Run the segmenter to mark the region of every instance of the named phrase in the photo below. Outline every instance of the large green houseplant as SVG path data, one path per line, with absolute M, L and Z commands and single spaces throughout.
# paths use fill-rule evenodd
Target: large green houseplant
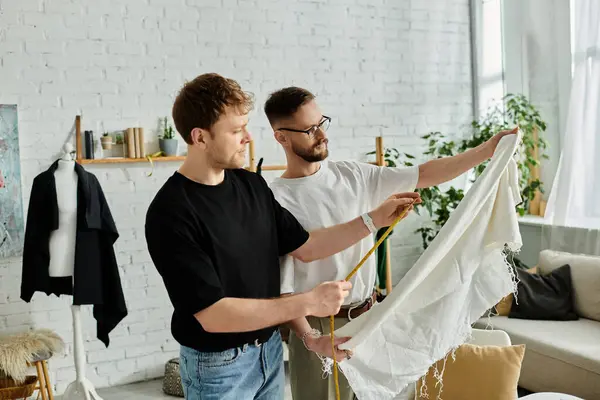
M 544 149 L 548 146 L 542 134 L 546 129 L 546 124 L 541 117 L 539 111 L 522 95 L 509 94 L 504 97 L 502 102 L 489 110 L 482 119 L 471 123 L 469 133 L 463 140 L 452 140 L 446 135 L 440 132 L 431 132 L 421 137 L 427 141 L 427 149 L 423 155 L 428 159 L 452 156 L 478 146 L 488 140 L 495 134 L 502 130 L 511 129 L 517 125 L 523 133 L 523 140 L 519 150 L 517 160 L 520 184 L 523 203 L 519 205 L 516 210 L 520 215 L 524 215 L 535 195 L 537 190 L 543 193 L 543 185 L 538 179 L 532 179 L 532 168 L 538 165 L 538 161 L 531 156 L 536 145 L 539 149 Z M 464 196 L 464 191 L 460 188 L 451 187 L 443 192 L 438 186 L 418 190 L 423 202 L 415 207 L 415 211 L 420 214 L 422 209 L 426 210 L 432 220 L 415 231 L 421 234 L 423 248 L 427 248 Z M 401 165 L 410 166 L 414 164 L 415 157 L 411 154 L 401 153 L 396 149 L 388 147 L 385 151 L 385 157 L 389 166 Z M 472 180 L 476 179 L 485 169 L 487 161 L 473 169 Z

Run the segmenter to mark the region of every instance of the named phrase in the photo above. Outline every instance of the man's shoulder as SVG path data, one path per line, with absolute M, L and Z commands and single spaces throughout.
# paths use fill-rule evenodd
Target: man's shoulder
M 338 160 L 336 161 L 328 161 L 327 165 L 330 170 L 351 171 L 353 172 L 360 171 L 365 168 L 370 168 L 371 164 L 354 160 Z
M 232 174 L 235 178 L 243 181 L 258 182 L 262 181 L 263 180 L 262 176 L 254 172 L 248 170 L 244 168 L 240 168 L 236 169 L 232 169 L 227 171 Z
M 164 218 L 171 218 L 175 213 L 188 208 L 181 206 L 185 198 L 182 182 L 177 179 L 176 172 L 161 186 L 150 203 L 146 215 L 146 221 L 150 220 L 157 217 Z
M 336 161 L 326 160 L 321 163 L 320 179 L 316 179 L 304 180 L 303 178 L 293 179 L 276 178 L 268 184 L 275 194 L 297 193 L 300 191 L 304 192 L 308 190 L 316 189 L 321 185 L 327 185 L 328 181 L 327 176 L 332 176 L 350 178 L 359 178 L 363 173 L 362 164 L 367 165 L 356 161 Z
M 286 184 L 286 179 L 280 177 L 276 177 L 268 183 L 268 185 L 273 192 L 276 193 L 283 191 L 288 190 L 289 186 L 289 185 Z
M 272 191 L 264 178 L 260 174 L 241 168 L 227 171 L 230 173 L 231 179 L 237 185 L 246 188 L 240 193 L 252 193 L 261 199 L 270 198 Z
M 277 178 L 268 184 L 270 189 L 273 194 L 273 196 L 281 205 L 286 206 L 290 198 L 295 198 L 294 192 L 295 194 L 299 188 L 297 188 L 287 185 L 283 182 Z
M 359 182 L 366 183 L 371 178 L 378 167 L 370 163 L 352 160 L 345 160 L 343 161 L 330 161 L 328 168 L 331 172 L 335 174 L 340 178 L 345 180 L 349 180 L 353 182 Z
M 250 185 L 254 187 L 261 187 L 268 190 L 268 186 L 264 178 L 259 174 L 255 172 L 242 168 L 238 169 L 231 169 L 226 171 L 232 179 L 232 180 Z

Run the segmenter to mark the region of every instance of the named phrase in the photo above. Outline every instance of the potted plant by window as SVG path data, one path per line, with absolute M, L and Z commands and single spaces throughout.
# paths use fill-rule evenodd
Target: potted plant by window
M 534 198 L 537 191 L 544 193 L 542 182 L 533 175 L 532 171 L 541 161 L 532 156 L 537 148 L 542 150 L 547 148 L 547 142 L 542 135 L 546 128 L 546 123 L 542 118 L 538 109 L 522 94 L 508 94 L 503 97 L 502 102 L 491 107 L 480 120 L 472 121 L 468 134 L 463 140 L 455 140 L 440 132 L 431 132 L 421 137 L 426 141 L 427 150 L 423 154 L 425 159 L 439 158 L 458 154 L 482 144 L 498 132 L 518 125 L 523 134 L 523 139 L 516 158 L 519 175 L 519 182 L 523 203 L 517 205 L 516 210 L 521 216 L 528 212 L 530 203 Z M 414 207 L 417 214 L 424 208 L 431 219 L 414 232 L 421 234 L 424 250 L 430 244 L 462 200 L 465 194 L 463 188 L 451 186 L 445 192 L 437 186 L 418 189 L 423 202 Z M 414 166 L 415 156 L 406 153 L 402 154 L 394 147 L 385 150 L 385 158 L 388 166 L 395 166 L 400 163 L 406 166 Z M 483 173 L 489 161 L 485 161 L 474 168 L 471 182 Z M 543 153 L 540 158 L 548 159 Z M 369 156 L 376 153 L 370 151 Z
M 106 132 L 102 134 L 101 141 L 101 145 L 104 150 L 110 150 L 112 147 L 112 137 Z
M 159 137 L 159 147 L 162 152 L 167 156 L 176 156 L 177 154 L 178 142 L 174 135 L 174 130 L 172 126 L 168 122 L 167 117 L 164 117 L 163 122 L 163 132 L 162 137 Z

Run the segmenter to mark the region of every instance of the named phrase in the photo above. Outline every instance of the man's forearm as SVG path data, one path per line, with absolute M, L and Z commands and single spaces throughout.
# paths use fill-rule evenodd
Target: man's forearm
M 313 329 L 312 328 L 305 317 L 301 317 L 290 321 L 289 322 L 288 324 L 291 330 L 295 333 L 298 338 L 301 338 L 303 334 L 309 332 Z
M 288 324 L 289 328 L 295 333 L 298 338 L 301 338 L 303 334 L 311 331 L 312 329 L 306 317 L 302 315 L 302 317 L 295 319 L 289 321 Z M 290 293 L 289 294 L 285 294 L 282 296 L 290 296 L 294 295 Z
M 293 319 L 303 318 L 311 312 L 311 295 L 306 293 L 274 299 L 255 299 L 233 298 L 224 298 L 195 315 L 205 331 L 216 333 L 253 331 L 282 324 Z
M 436 159 L 424 163 L 419 166 L 419 178 L 417 188 L 422 188 L 435 186 L 453 179 L 459 176 L 490 158 L 493 154 L 488 143 L 486 142 L 472 149 L 466 151 L 455 156 Z
M 306 244 L 302 246 L 300 251 L 296 251 L 291 253 L 293 257 L 297 258 L 303 262 L 309 262 L 328 257 L 350 247 L 369 235 L 369 230 L 360 216 L 348 222 L 330 227 L 320 229 L 310 232 L 310 236 Z

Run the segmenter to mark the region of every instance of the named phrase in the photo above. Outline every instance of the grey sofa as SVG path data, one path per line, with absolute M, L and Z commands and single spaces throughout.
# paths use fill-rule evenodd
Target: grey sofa
M 550 321 L 515 319 L 504 316 L 484 317 L 475 324 L 475 328 L 486 329 L 490 323 L 493 328 L 505 331 L 510 337 L 512 344 L 526 344 L 526 350 L 522 366 L 519 385 L 524 388 L 533 392 L 556 392 L 574 395 L 587 400 L 600 399 L 600 257 L 596 257 L 544 250 L 540 254 L 538 265 L 541 275 L 568 263 L 571 267 L 571 271 L 575 311 L 580 319 L 572 321 Z

